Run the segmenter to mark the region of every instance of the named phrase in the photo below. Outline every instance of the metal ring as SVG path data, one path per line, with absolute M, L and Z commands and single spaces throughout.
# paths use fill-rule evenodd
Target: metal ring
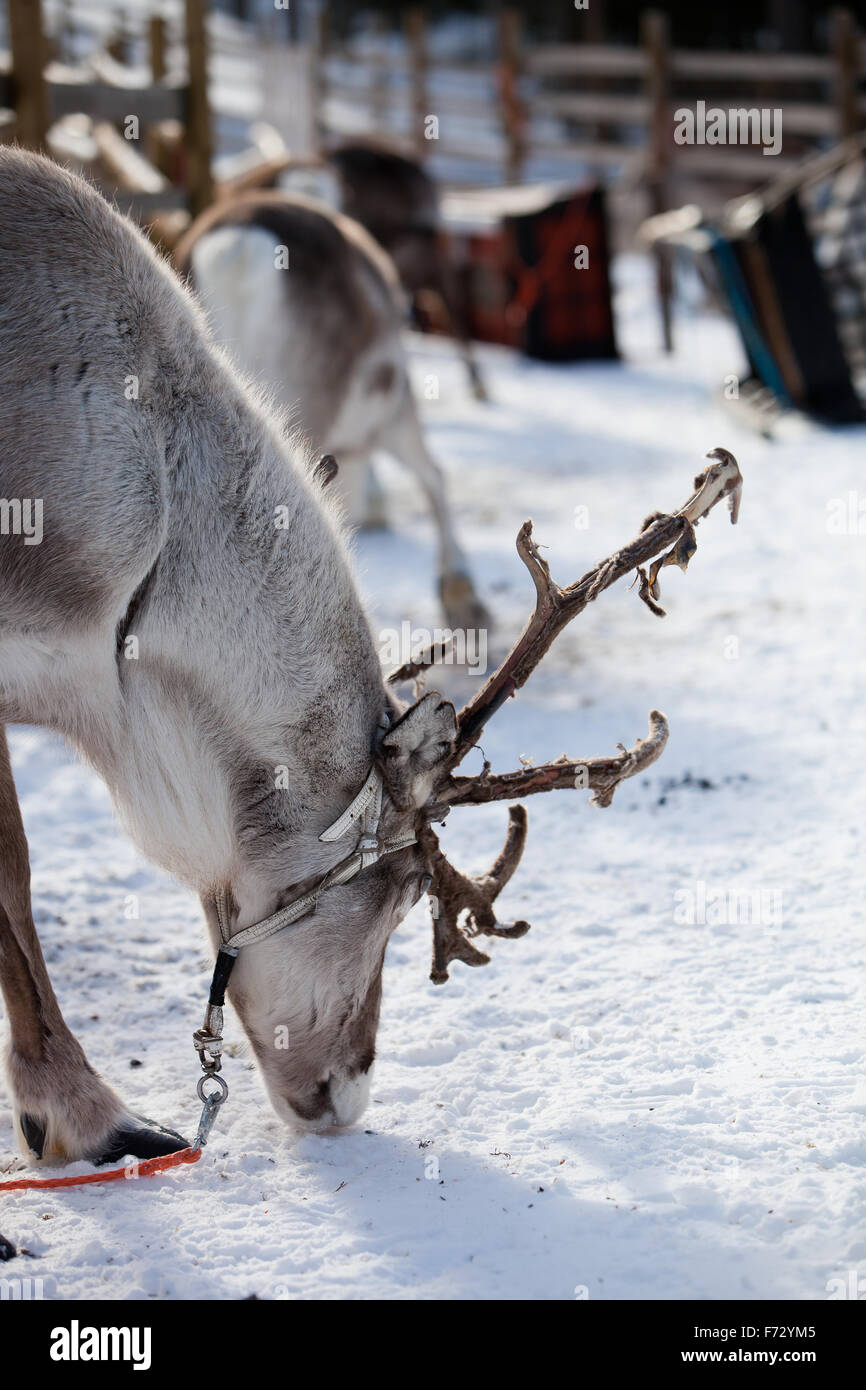
M 199 1098 L 203 1103 L 222 1104 L 228 1096 L 228 1085 L 222 1077 L 216 1074 L 208 1074 L 200 1077 L 197 1084 L 197 1093 Z M 211 1092 L 208 1096 L 203 1089 L 207 1081 L 216 1082 L 220 1092 Z

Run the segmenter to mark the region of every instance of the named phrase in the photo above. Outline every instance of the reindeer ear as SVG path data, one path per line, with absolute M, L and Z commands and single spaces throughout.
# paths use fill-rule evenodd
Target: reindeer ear
M 395 806 L 403 811 L 422 806 L 428 799 L 433 789 L 437 769 L 452 753 L 457 733 L 456 713 L 453 705 L 436 692 L 431 692 L 415 703 L 384 736 L 380 745 L 377 760 L 385 786 Z

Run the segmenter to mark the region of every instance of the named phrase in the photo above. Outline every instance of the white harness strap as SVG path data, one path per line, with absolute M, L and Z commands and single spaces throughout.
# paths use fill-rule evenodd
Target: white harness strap
M 380 772 L 374 764 L 359 792 L 341 816 L 319 835 L 320 842 L 332 843 L 344 838 L 358 824 L 361 832 L 354 850 L 324 875 L 311 891 L 262 920 L 231 936 L 226 890 L 218 889 L 215 900 L 222 945 L 234 951 L 244 946 L 261 942 L 295 923 L 314 909 L 321 894 L 330 888 L 348 882 L 361 871 L 376 863 L 383 855 L 396 852 L 416 842 L 414 831 L 383 841 L 378 834 L 383 798 L 383 782 Z
M 359 820 L 365 821 L 375 818 L 376 826 L 381 812 L 382 790 L 382 778 L 374 765 L 361 789 L 348 807 L 336 821 L 322 832 L 318 839 L 324 842 L 334 842 L 344 837 Z
M 261 942 L 294 924 L 316 907 L 320 895 L 332 887 L 346 883 L 385 854 L 394 853 L 416 842 L 414 831 L 382 841 L 378 833 L 383 801 L 383 783 L 381 775 L 374 764 L 360 790 L 342 815 L 319 836 L 321 842 L 330 843 L 343 838 L 358 824 L 361 832 L 354 850 L 328 871 L 311 891 L 262 920 L 232 935 L 227 890 L 222 887 L 215 892 L 215 905 L 222 945 L 218 953 L 203 1025 L 194 1035 L 194 1042 L 205 1076 L 199 1081 L 199 1091 L 204 1107 L 199 1133 L 201 1143 L 207 1142 L 204 1136 L 227 1092 L 224 1081 L 217 1074 L 221 1068 L 223 1013 L 225 990 L 240 948 Z M 206 1097 L 200 1088 L 207 1077 L 219 1083 L 221 1091 Z M 386 713 L 379 726 L 387 730 L 389 721 Z

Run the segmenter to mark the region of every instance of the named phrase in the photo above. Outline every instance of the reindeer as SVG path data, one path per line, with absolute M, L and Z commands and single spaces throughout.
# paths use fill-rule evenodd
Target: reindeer
M 438 191 L 434 181 L 419 162 L 375 142 L 354 142 L 341 145 L 329 153 L 328 160 L 338 173 L 341 210 L 361 223 L 392 256 L 403 286 L 411 296 L 433 292 L 441 301 L 460 350 L 473 394 L 481 402 L 489 399 L 472 345 L 464 285 L 443 246 L 439 226 Z
M 412 297 L 433 293 L 441 303 L 453 335 L 458 344 L 473 394 L 481 402 L 489 399 L 472 344 L 465 287 L 441 240 L 438 187 L 419 161 L 381 142 L 370 139 L 343 143 L 320 157 L 277 156 L 231 180 L 226 191 L 245 192 L 255 188 L 276 187 L 314 194 L 359 222 L 391 256 L 405 291 Z
M 42 533 L 0 532 L 0 722 L 29 722 L 63 734 L 101 775 L 136 846 L 199 895 L 217 961 L 206 1023 L 195 1037 L 206 1071 L 219 1067 L 219 1019 L 226 982 L 277 1114 L 302 1128 L 350 1125 L 364 1111 L 374 1056 L 385 949 L 395 927 L 426 890 L 437 894 L 434 973 L 441 980 L 453 959 L 481 963 L 473 933 L 516 937 L 527 925 L 499 926 L 491 905 L 517 864 L 527 829 L 524 809 L 514 808 L 506 848 L 488 875 L 468 879 L 445 863 L 432 827 L 451 807 L 581 783 L 606 804 L 619 783 L 658 757 L 668 733 L 663 715 L 653 712 L 649 738 L 608 759 L 556 762 L 504 775 L 455 776 L 491 714 L 524 683 L 560 629 L 611 583 L 637 568 L 642 596 L 658 612 L 658 571 L 664 563 L 686 564 L 694 546 L 694 525 L 723 495 L 738 496 L 738 465 L 721 450 L 684 509 L 649 522 L 636 540 L 564 590 L 553 584 L 526 523 L 518 545 L 538 590 L 535 616 L 508 657 L 460 715 L 435 691 L 406 703 L 395 690 L 425 659 L 385 680 L 352 577 L 342 530 L 316 461 L 299 435 L 286 434 L 214 343 L 196 301 L 138 232 L 83 181 L 40 157 L 6 147 L 0 153 L 0 487 L 5 504 L 40 501 Z M 26 840 L 4 737 L 0 745 L 0 976 L 10 1028 L 7 1070 L 19 1143 L 33 1162 L 148 1157 L 182 1148 L 182 1137 L 140 1118 L 94 1070 L 61 1015 L 33 924 Z
M 461 630 L 486 628 L 490 617 L 476 595 L 464 555 L 455 536 L 441 469 L 426 447 L 411 389 L 401 337 L 403 310 L 396 273 L 388 257 L 359 224 L 311 199 L 266 190 L 223 200 L 198 219 L 176 249 L 175 264 L 195 288 L 210 317 L 217 338 L 228 347 L 239 366 L 289 407 L 297 408 L 301 425 L 322 454 L 336 456 L 351 520 L 361 521 L 368 507 L 366 459 L 375 448 L 390 452 L 413 473 L 428 498 L 439 536 L 439 592 L 448 623 Z

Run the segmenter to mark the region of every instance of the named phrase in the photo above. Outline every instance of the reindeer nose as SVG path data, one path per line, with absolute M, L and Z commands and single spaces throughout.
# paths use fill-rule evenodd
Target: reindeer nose
M 336 1129 L 344 1129 L 356 1123 L 365 1111 L 368 1102 L 372 1073 L 371 1067 L 365 1072 L 332 1074 L 328 1080 L 319 1083 L 315 1097 L 305 1102 L 301 1097 L 290 1097 L 271 1091 L 274 1108 L 292 1128 L 310 1132 L 325 1132 Z
M 332 1076 L 329 1085 L 330 1104 L 336 1127 L 348 1127 L 360 1119 L 367 1107 L 372 1077 L 372 1067 L 367 1071 L 358 1073 L 353 1076 Z

